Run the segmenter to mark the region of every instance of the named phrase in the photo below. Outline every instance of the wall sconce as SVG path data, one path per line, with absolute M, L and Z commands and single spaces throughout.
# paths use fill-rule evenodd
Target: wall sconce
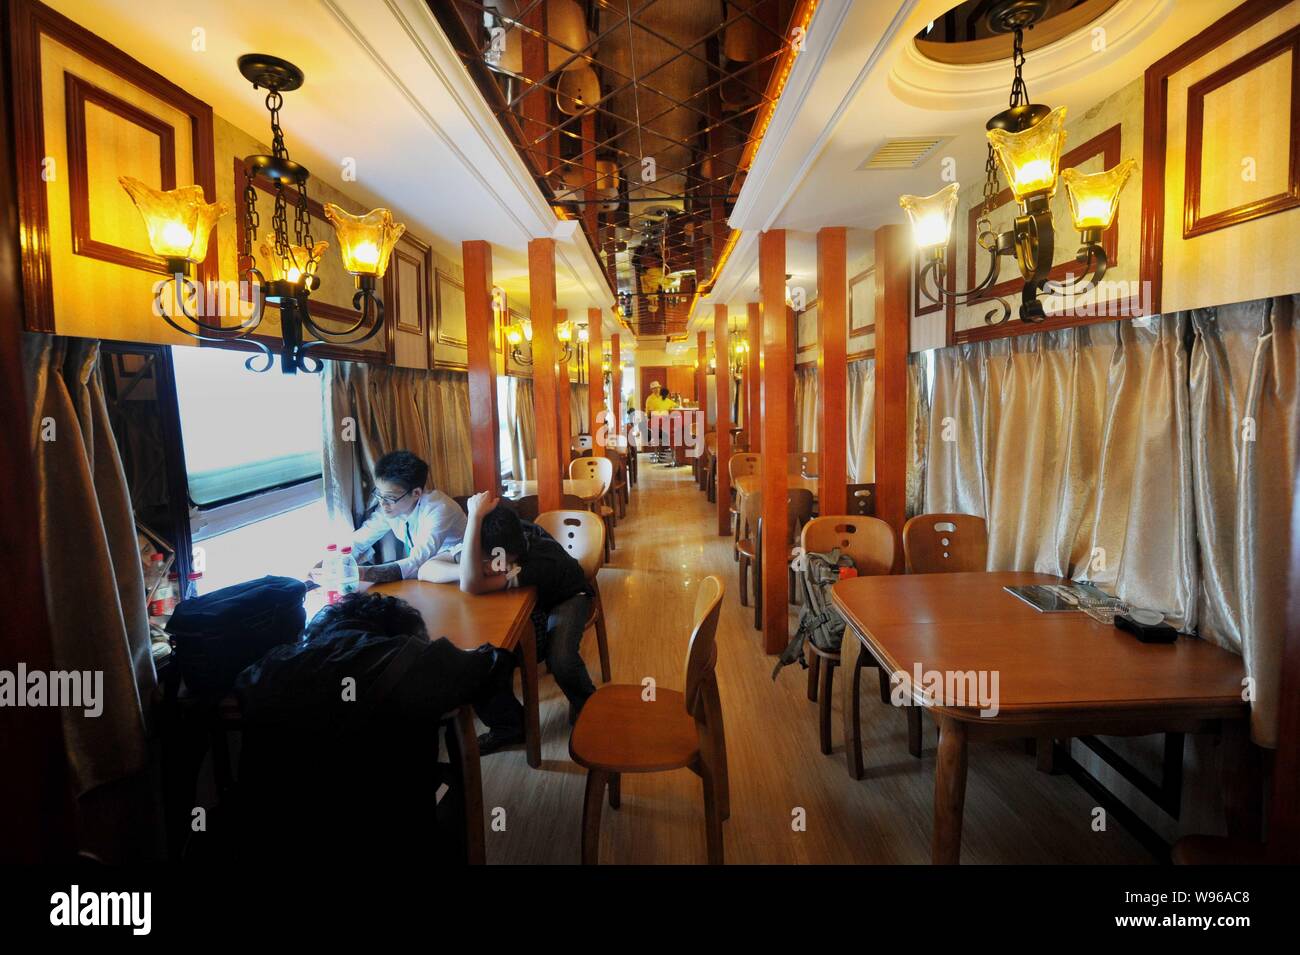
M 574 323 L 566 321 L 558 324 L 555 329 L 555 338 L 559 351 L 556 359 L 561 362 L 568 362 L 585 354 L 585 347 L 589 340 L 589 332 L 586 324 L 575 326 Z M 507 342 L 510 346 L 512 359 L 518 364 L 530 366 L 534 360 L 532 352 L 533 330 L 531 321 L 526 318 L 507 325 L 505 332 Z

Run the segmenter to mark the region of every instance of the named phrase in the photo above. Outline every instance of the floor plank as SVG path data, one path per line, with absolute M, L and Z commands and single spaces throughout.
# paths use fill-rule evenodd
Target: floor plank
M 933 723 L 926 718 L 923 759 L 908 756 L 904 714 L 879 702 L 874 678 L 863 680 L 864 780 L 853 782 L 845 769 L 840 712 L 841 694 L 836 686 L 833 755 L 823 757 L 817 746 L 817 707 L 806 699 L 806 671 L 791 666 L 772 682 L 774 659 L 763 653 L 751 608 L 740 607 L 730 538 L 715 535 L 716 514 L 692 480 L 690 469 L 658 467 L 645 457 L 627 518 L 617 526 L 617 549 L 599 579 L 608 619 L 614 682 L 639 683 L 649 677 L 666 688 L 681 689 L 695 588 L 704 575 L 718 573 L 727 588 L 720 622 L 718 674 L 731 770 L 732 816 L 723 826 L 727 863 L 928 863 L 936 737 Z M 1140 844 L 1115 823 L 1105 832 L 1091 831 L 1093 800 L 1066 776 L 1043 775 L 1018 741 L 971 746 L 962 858 L 963 863 L 1152 863 Z M 578 863 L 584 772 L 568 759 L 567 705 L 552 678 L 542 675 L 543 767 L 529 770 L 521 747 L 482 758 L 489 862 L 513 864 Z M 699 778 L 685 771 L 623 778 L 621 810 L 602 812 L 601 863 L 701 863 L 706 859 Z M 590 633 L 583 645 L 590 672 L 599 677 L 594 636 Z M 796 831 L 792 822 L 801 809 L 806 830 Z

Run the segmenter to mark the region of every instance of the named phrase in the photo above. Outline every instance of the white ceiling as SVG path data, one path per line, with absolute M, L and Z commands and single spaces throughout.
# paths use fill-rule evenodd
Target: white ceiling
M 236 69 L 238 55 L 263 51 L 292 61 L 305 72 L 305 86 L 286 95 L 280 118 L 291 154 L 321 178 L 364 203 L 386 206 L 415 233 L 458 262 L 463 240 L 483 239 L 494 245 L 494 279 L 510 287 L 526 286 L 528 239 L 557 236 L 557 304 L 574 315 L 590 307 L 605 308 L 606 334 L 617 330 L 610 307 L 615 303 L 585 238 L 558 221 L 422 0 L 282 0 L 272 5 L 252 0 L 172 0 L 164 6 L 129 0 L 47 0 L 53 7 L 210 104 L 217 114 L 262 141 L 270 140 L 263 91 L 255 91 Z M 355 159 L 356 182 L 340 181 L 344 157 Z M 192 48 L 200 29 L 205 49 Z
M 726 302 L 734 313 L 757 294 L 757 231 L 777 228 L 788 229 L 787 269 L 813 298 L 816 286 L 815 229 L 832 224 L 867 230 L 905 221 L 897 200 L 900 193 L 928 194 L 941 187 L 940 166 L 943 157 L 954 157 L 959 179 L 983 178 L 986 118 L 1006 106 L 1012 74 L 1010 59 L 976 66 L 945 66 L 921 57 L 911 39 L 955 4 L 955 0 L 822 0 L 809 30 L 808 47 L 821 61 L 815 77 L 793 102 L 789 87 L 777 111 L 788 113 L 784 129 L 776 121 L 760 148 L 730 222 L 744 233 L 709 299 L 697 308 L 691 330 L 711 325 L 713 301 Z M 1141 75 L 1147 66 L 1238 5 L 1235 0 L 1122 0 L 1083 30 L 1028 54 L 1024 74 L 1032 100 L 1081 112 Z M 954 138 L 918 167 L 910 170 L 864 171 L 857 168 L 886 138 L 947 135 Z M 1105 29 L 1103 50 L 1094 49 L 1093 28 Z

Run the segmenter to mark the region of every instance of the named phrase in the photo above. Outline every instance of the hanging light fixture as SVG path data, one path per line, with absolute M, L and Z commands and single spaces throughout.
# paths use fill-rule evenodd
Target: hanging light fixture
M 1083 270 L 1078 280 L 1057 283 L 1049 279 L 1054 257 L 1054 225 L 1048 202 L 1056 193 L 1061 150 L 1065 139 L 1065 109 L 1030 103 L 1022 73 L 1024 62 L 1023 33 L 1041 19 L 1047 8 L 1046 0 L 997 0 L 986 14 L 991 31 L 1013 34 L 1013 80 L 1008 108 L 989 119 L 986 125 L 988 143 L 982 209 L 976 224 L 978 245 L 990 254 L 987 272 L 979 283 L 965 292 L 945 288 L 945 253 L 957 204 L 959 184 L 953 182 L 929 197 L 900 196 L 900 204 L 909 218 L 916 243 L 927 259 L 917 285 L 930 302 L 979 301 L 998 281 L 1001 256 L 1015 256 L 1024 283 L 1018 313 L 1024 322 L 1042 322 L 1046 316 L 1039 294 L 1080 295 L 1094 289 L 1104 276 L 1108 262 L 1100 237 L 1115 219 L 1119 194 L 1137 164 L 1131 158 L 1104 172 L 1086 175 L 1073 168 L 1059 173 L 1069 195 L 1073 223 L 1081 236 L 1076 258 Z M 989 217 L 997 194 L 1000 164 L 1020 209 L 1009 230 L 996 232 Z M 986 324 L 999 325 L 1011 316 L 1010 304 L 995 297 L 996 308 L 984 315 Z
M 306 188 L 310 175 L 307 169 L 290 158 L 278 117 L 284 94 L 302 86 L 303 72 L 283 59 L 264 54 L 248 54 L 238 58 L 239 71 L 258 89 L 267 89 L 265 103 L 271 119 L 272 153 L 244 159 L 243 219 L 239 224 L 240 275 L 247 278 L 251 293 L 251 313 L 237 326 L 201 316 L 202 291 L 192 277 L 194 266 L 206 257 L 209 234 L 217 219 L 229 212 L 229 203 L 205 204 L 201 186 L 192 186 L 161 192 L 126 176 L 120 180 L 143 216 L 154 253 L 162 257 L 172 278 L 172 295 L 166 295 L 166 281 L 155 289 L 155 311 L 174 329 L 201 341 L 229 342 L 237 339 L 261 351 L 245 362 L 252 371 L 268 371 L 275 361 L 270 348 L 250 335 L 259 326 L 266 303 L 279 306 L 281 329 L 280 367 L 284 373 L 319 372 L 323 365 L 309 350 L 322 344 L 358 345 L 374 337 L 383 326 L 383 304 L 376 294 L 377 282 L 385 273 L 393 246 L 406 229 L 385 209 L 377 209 L 364 216 L 354 216 L 327 202 L 323 212 L 335 228 L 345 269 L 354 276 L 357 290 L 352 303 L 360 317 L 345 329 L 327 330 L 318 325 L 309 312 L 309 296 L 319 285 L 317 269 L 329 244 L 313 237 Z M 270 233 L 264 233 L 254 253 L 260 227 L 255 181 L 269 182 L 274 194 Z M 308 330 L 315 340 L 304 338 Z
M 572 322 L 565 321 L 556 325 L 555 332 L 556 345 L 559 350 L 557 357 L 557 362 L 569 362 L 576 357 L 580 358 L 585 352 L 585 346 L 590 336 L 585 324 L 575 327 Z M 534 359 L 532 347 L 533 331 L 531 320 L 521 319 L 509 324 L 505 330 L 506 339 L 511 349 L 511 357 L 518 365 L 532 366 Z M 575 334 L 577 339 L 577 345 L 575 350 Z

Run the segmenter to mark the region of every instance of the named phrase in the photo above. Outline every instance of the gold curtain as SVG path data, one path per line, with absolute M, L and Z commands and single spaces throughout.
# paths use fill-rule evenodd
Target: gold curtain
M 1276 709 L 1297 440 L 1300 354 L 1294 327 L 1295 296 L 1130 321 L 1084 326 L 936 351 L 924 480 L 926 510 L 981 514 L 989 523 L 989 569 L 1030 569 L 1104 584 L 1132 605 L 1161 610 L 1173 624 L 1242 654 L 1255 685 L 1253 736 L 1260 745 L 1276 745 Z
M 572 436 L 589 433 L 589 409 L 588 405 L 589 391 L 588 384 L 571 383 L 570 404 L 570 432 Z
M 854 483 L 874 483 L 874 423 L 875 371 L 873 357 L 852 362 L 847 365 L 847 459 L 849 482 Z
M 816 364 L 796 368 L 795 377 L 796 444 L 794 450 L 806 452 L 815 452 L 819 450 L 819 424 L 821 413 L 820 381 Z
M 504 411 L 511 440 L 512 475 L 517 479 L 524 479 L 526 462 L 536 456 L 536 426 L 533 383 L 529 378 L 512 376 L 510 380 L 511 386 L 507 391 L 507 402 Z
M 57 670 L 102 673 L 101 715 L 87 718 L 83 707 L 63 707 L 60 711 L 70 766 L 79 794 L 142 771 L 146 765 L 146 706 L 156 686 L 141 564 L 128 486 L 107 410 L 98 363 L 100 345 L 95 341 L 26 333 L 23 340 L 23 365 L 31 423 L 31 444 L 36 473 L 41 555 L 52 636 L 54 665 Z

